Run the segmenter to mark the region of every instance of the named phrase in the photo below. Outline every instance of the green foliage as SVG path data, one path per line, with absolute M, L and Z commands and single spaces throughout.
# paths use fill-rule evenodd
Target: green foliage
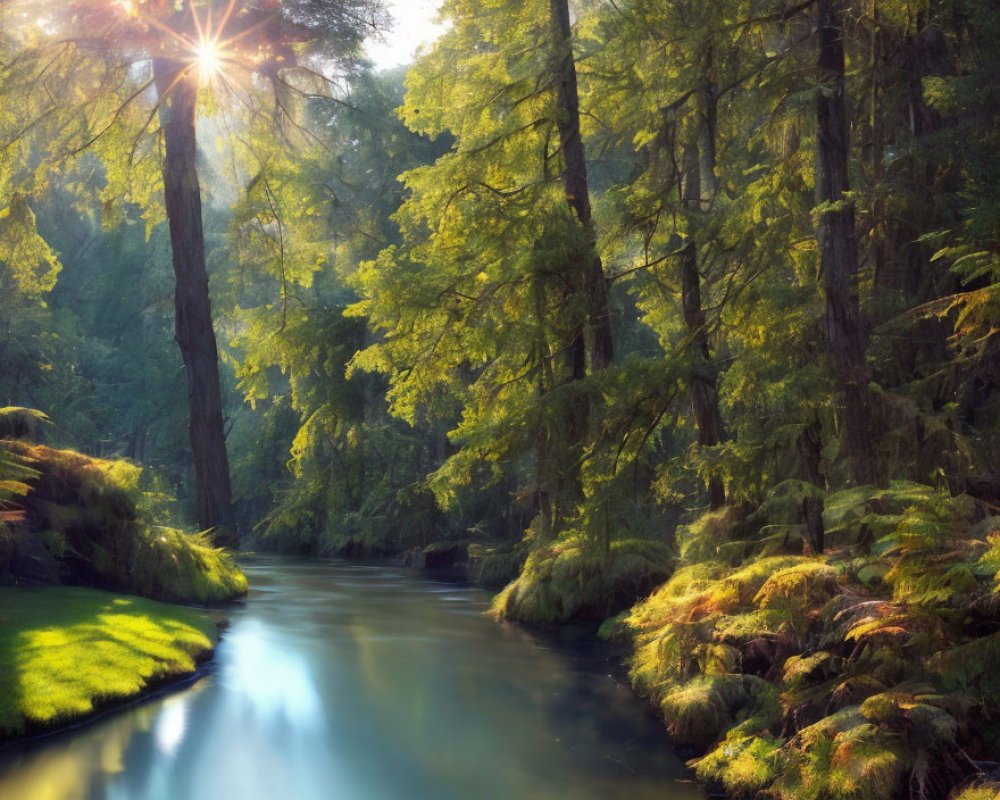
M 52 574 L 79 582 L 145 595 L 153 599 L 179 602 L 216 603 L 246 594 L 247 580 L 228 554 L 211 546 L 208 536 L 193 535 L 155 525 L 157 495 L 140 492 L 141 469 L 127 462 L 93 459 L 74 452 L 6 440 L 2 445 L 3 451 L 17 457 L 34 471 L 23 499 L 25 535 L 38 538 L 44 549 L 34 551 L 37 559 L 50 562 Z
M 1000 714 L 996 638 L 1000 545 L 994 513 L 1000 502 L 1000 345 L 997 337 L 1000 17 L 993 4 L 940 0 L 832 3 L 842 17 L 849 192 L 823 204 L 817 97 L 831 90 L 816 62 L 818 4 L 679 1 L 577 4 L 572 34 L 594 219 L 583 226 L 567 204 L 557 68 L 565 54 L 541 0 L 448 0 L 441 11 L 448 30 L 406 74 L 354 73 L 335 99 L 278 93 L 279 138 L 270 113 L 245 116 L 241 138 L 218 136 L 231 167 L 206 195 L 213 296 L 231 379 L 230 440 L 241 521 L 265 547 L 322 554 L 401 554 L 449 538 L 467 543 L 475 575 L 499 586 L 495 615 L 544 623 L 605 617 L 642 600 L 602 630 L 635 646 L 630 673 L 680 739 L 707 749 L 697 772 L 732 792 L 818 800 L 943 797 L 987 751 Z M 13 25 L 19 3 L 0 5 L 0 145 L 0 325 L 8 332 L 0 357 L 3 402 L 41 407 L 87 452 L 128 456 L 159 468 L 173 483 L 184 468 L 173 354 L 154 118 L 143 92 L 122 104 L 145 73 L 70 45 L 49 63 L 41 59 L 46 30 Z M 206 598 L 240 591 L 239 575 L 206 541 L 154 526 L 167 516 L 154 497 L 142 508 L 134 493 L 167 494 L 125 467 L 86 461 L 78 497 L 46 504 L 34 541 L 63 564 L 80 554 L 101 581 L 133 581 L 148 593 Z M 878 485 L 861 485 L 847 451 L 853 428 L 833 357 L 836 297 L 826 293 L 816 221 L 854 207 L 844 242 L 859 258 L 845 293 L 867 328 L 852 380 L 869 404 Z M 593 343 L 592 293 L 580 271 L 597 250 L 611 297 L 617 361 L 598 370 L 583 355 Z M 29 476 L 69 468 L 70 456 L 11 445 L 21 464 L 0 463 L 3 512 L 17 515 Z M 326 3 L 284 2 L 279 12 L 300 11 L 313 45 Z M 16 522 L 9 523 L 1 547 L 24 550 Z M 726 504 L 706 509 L 708 483 L 725 488 Z M 74 154 L 101 127 L 100 155 Z
M 719 783 L 733 794 L 751 796 L 760 791 L 782 798 L 864 798 L 890 800 L 910 786 L 914 797 L 941 796 L 965 771 L 961 753 L 975 744 L 980 726 L 1000 714 L 997 635 L 979 625 L 973 609 L 993 609 L 994 558 L 983 540 L 985 530 L 970 500 L 911 483 L 876 491 L 862 488 L 833 495 L 827 505 L 829 527 L 867 525 L 879 554 L 857 558 L 847 551 L 822 557 L 756 556 L 735 567 L 716 561 L 701 561 L 677 569 L 669 581 L 615 622 L 615 635 L 632 639 L 631 677 L 634 685 L 662 711 L 668 730 L 680 741 L 706 752 L 694 762 L 700 779 Z M 875 565 L 885 580 L 864 580 Z M 713 513 L 703 525 L 723 515 Z
M 996 800 L 1000 795 L 1000 784 L 989 782 L 983 782 L 966 787 L 956 792 L 951 795 L 951 800 Z
M 215 626 L 205 615 L 194 610 L 78 587 L 0 589 L 0 740 L 48 725 L 69 723 L 107 704 L 133 697 L 153 685 L 190 674 L 198 662 L 210 656 L 216 636 Z
M 728 729 L 744 734 L 759 734 L 776 725 L 781 716 L 776 689 L 758 676 L 726 674 L 710 674 L 697 677 L 678 686 L 665 694 L 660 703 L 660 709 L 667 722 L 668 729 L 680 744 L 703 748 L 716 741 Z
M 830 534 L 849 533 L 848 541 L 869 537 L 874 555 L 892 558 L 892 567 L 881 578 L 894 588 L 894 600 L 932 606 L 965 604 L 969 596 L 978 593 L 976 556 L 985 550 L 985 530 L 980 529 L 979 536 L 970 536 L 970 530 L 980 511 L 969 496 L 953 497 L 947 492 L 912 483 L 895 482 L 888 489 L 873 491 L 861 488 L 833 494 L 827 500 L 825 523 Z
M 471 544 L 468 550 L 468 555 L 470 562 L 470 576 L 478 583 L 488 588 L 501 588 L 515 580 L 523 567 L 524 555 L 516 549 L 489 548 L 479 544 Z
M 574 619 L 602 619 L 626 607 L 638 597 L 642 596 L 667 576 L 670 563 L 669 551 L 661 544 L 649 540 L 627 539 L 611 542 L 608 554 L 595 553 L 586 540 L 578 537 L 565 539 L 551 546 L 532 550 L 519 576 L 494 598 L 492 612 L 498 619 L 512 619 L 537 624 L 548 624 L 564 622 Z
M 752 796 L 757 792 L 770 786 L 776 776 L 776 766 L 779 756 L 780 740 L 768 735 L 745 735 L 735 730 L 729 732 L 724 740 L 696 762 L 696 773 L 700 780 L 719 782 L 729 794 L 737 796 Z

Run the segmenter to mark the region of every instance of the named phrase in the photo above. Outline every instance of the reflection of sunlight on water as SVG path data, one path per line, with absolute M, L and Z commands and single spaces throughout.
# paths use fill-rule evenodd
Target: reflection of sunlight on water
M 184 738 L 187 726 L 188 707 L 185 696 L 170 699 L 165 703 L 156 719 L 153 734 L 157 749 L 162 754 L 169 757 L 174 755 Z
M 293 727 L 312 732 L 321 731 L 325 726 L 321 700 L 304 656 L 276 641 L 273 630 L 259 621 L 251 619 L 235 626 L 227 636 L 229 655 L 224 674 L 227 689 L 241 693 L 250 703 L 255 713 L 268 722 L 283 717 Z

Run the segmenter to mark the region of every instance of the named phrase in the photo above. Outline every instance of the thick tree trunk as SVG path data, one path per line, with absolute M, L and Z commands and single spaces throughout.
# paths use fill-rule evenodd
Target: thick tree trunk
M 555 43 L 555 64 L 557 84 L 557 125 L 565 167 L 563 175 L 564 188 L 567 201 L 586 232 L 585 263 L 582 268 L 584 289 L 587 297 L 588 320 L 592 335 L 590 354 L 590 366 L 593 371 L 601 370 L 613 361 L 614 355 L 609 298 L 601 260 L 597 254 L 594 240 L 586 163 L 580 128 L 580 117 L 576 70 L 572 49 L 570 18 L 567 0 L 550 0 L 550 11 Z
M 719 410 L 716 377 L 711 366 L 711 356 L 704 328 L 705 321 L 701 302 L 697 247 L 693 241 L 689 241 L 681 255 L 682 281 L 682 304 L 685 323 L 689 333 L 693 338 L 694 366 L 690 379 L 690 391 L 692 408 L 698 432 L 698 441 L 701 446 L 710 447 L 720 444 L 721 438 L 721 416 Z M 711 472 L 708 479 L 709 508 L 716 509 L 725 504 L 726 494 L 723 480 L 717 472 Z
M 826 326 L 828 341 L 844 403 L 842 438 L 855 480 L 860 484 L 878 483 L 873 419 L 865 355 L 866 337 L 857 292 L 858 255 L 854 204 L 849 198 L 848 158 L 849 154 L 848 125 L 845 98 L 845 60 L 842 25 L 837 0 L 818 0 L 818 65 L 822 84 L 817 94 L 817 172 L 816 181 L 818 201 L 826 206 L 820 215 L 817 236 L 820 249 L 820 266 L 826 297 Z
M 154 77 L 160 100 L 160 114 L 165 146 L 165 157 L 162 173 L 176 284 L 175 297 L 175 333 L 185 366 L 189 406 L 189 435 L 193 458 L 198 523 L 203 529 L 221 528 L 223 537 L 216 540 L 221 544 L 236 545 L 232 522 L 230 475 L 224 435 L 217 346 L 212 323 L 202 224 L 200 189 L 196 166 L 196 118 L 197 74 L 179 62 L 167 59 L 154 59 Z

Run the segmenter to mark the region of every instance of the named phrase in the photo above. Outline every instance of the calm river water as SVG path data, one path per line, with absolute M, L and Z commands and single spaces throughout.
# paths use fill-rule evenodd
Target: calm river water
M 475 588 L 426 581 L 400 570 L 340 563 L 306 563 L 259 559 L 246 564 L 252 587 L 246 607 L 236 610 L 216 654 L 213 672 L 191 687 L 110 715 L 93 724 L 25 746 L 0 752 L 0 800 L 500 800 L 616 800 L 700 800 L 704 796 L 688 782 L 659 725 L 626 687 L 607 675 L 609 665 L 584 643 L 551 644 L 514 626 L 499 626 L 481 615 L 489 597 Z

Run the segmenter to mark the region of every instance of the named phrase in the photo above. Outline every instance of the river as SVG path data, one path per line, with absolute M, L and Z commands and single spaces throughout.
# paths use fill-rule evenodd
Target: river
M 624 684 L 608 675 L 609 664 L 587 640 L 553 642 L 512 625 L 497 625 L 482 615 L 489 596 L 476 588 L 429 581 L 402 570 L 342 563 L 255 559 L 244 565 L 252 586 L 246 605 L 234 610 L 208 674 L 190 687 L 114 712 L 89 725 L 0 752 L 0 800 L 507 800 L 614 800 L 702 800 L 704 795 L 688 781 L 659 724 Z

